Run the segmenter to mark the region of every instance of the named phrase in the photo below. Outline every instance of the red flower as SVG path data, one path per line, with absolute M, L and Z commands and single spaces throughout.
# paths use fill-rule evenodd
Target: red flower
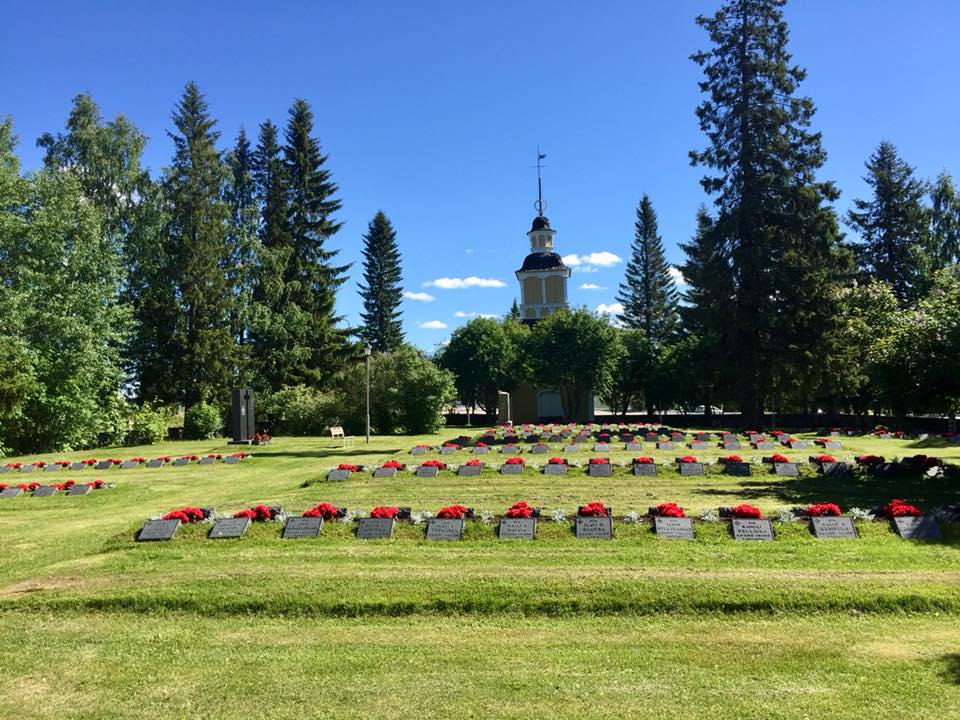
M 438 518 L 463 519 L 468 511 L 467 507 L 461 504 L 454 504 L 456 505 L 446 506 L 441 508 L 437 515 Z
M 756 446 L 758 443 L 767 442 L 766 438 L 763 436 L 755 436 L 752 441 L 752 445 Z
M 428 449 L 430 448 L 429 444 L 418 444 L 414 446 L 416 447 L 414 448 L 421 448 Z
M 189 524 L 195 522 L 201 522 L 204 518 L 204 513 L 200 508 L 188 506 L 171 511 L 162 517 L 163 520 L 178 519 L 184 524 Z
M 146 458 L 144 457 L 134 457 L 130 459 L 130 460 L 139 464 L 146 462 Z
M 273 519 L 274 515 L 273 511 L 267 506 L 261 504 L 251 508 L 234 513 L 234 518 L 249 518 L 254 521 L 263 522 Z
M 208 458 L 212 458 L 216 460 L 221 460 L 223 457 L 223 455 L 218 453 L 212 453 L 207 455 Z M 197 456 L 185 456 L 189 459 L 199 459 L 195 457 Z
M 882 514 L 888 518 L 902 517 L 906 516 L 919 517 L 923 515 L 922 511 L 915 506 L 898 499 L 894 499 L 887 504 L 883 509 Z
M 679 463 L 697 463 L 698 461 L 696 457 L 687 455 L 680 458 Z
M 603 517 L 607 516 L 607 510 L 603 503 L 593 501 L 581 507 L 578 514 L 583 517 Z
M 40 487 L 42 485 L 38 482 L 34 481 L 34 482 L 29 483 L 27 487 L 29 491 L 33 491 Z
M 22 468 L 22 462 L 15 462 L 11 463 L 6 463 L 5 466 L 6 467 L 16 470 L 18 470 Z
M 547 464 L 554 465 L 565 465 L 567 461 L 563 458 L 554 456 L 548 460 Z
M 778 430 L 774 429 L 776 430 L 772 430 L 770 434 L 774 436 L 779 436 L 785 434 L 783 431 Z
M 456 443 L 447 441 L 443 443 L 442 447 L 446 448 L 450 448 L 459 449 L 460 445 Z
M 836 517 L 840 516 L 842 512 L 839 506 L 833 503 L 820 503 L 808 507 L 806 512 L 809 517 L 817 517 L 832 516 Z
M 514 456 L 507 458 L 504 462 L 504 464 L 509 465 L 524 465 L 524 460 L 520 457 Z
M 589 465 L 606 465 L 610 464 L 609 459 L 604 457 L 594 457 L 589 460 Z
M 373 508 L 370 515 L 371 518 L 382 518 L 391 519 L 396 518 L 399 513 L 399 508 L 392 506 L 378 506 Z
M 482 465 L 481 461 L 476 458 L 472 458 L 474 459 L 467 460 L 465 464 L 465 465 L 470 466 L 478 466 Z
M 475 445 L 475 447 L 487 447 L 487 445 L 486 443 L 482 441 L 478 441 Z
M 836 462 L 836 458 L 830 455 L 826 454 L 820 454 L 815 457 L 816 462 L 821 463 L 832 463 Z
M 534 508 L 529 506 L 526 502 L 520 501 L 513 504 L 506 512 L 506 517 L 513 518 L 529 518 L 533 516 Z
M 326 502 L 323 502 L 303 512 L 303 517 L 321 517 L 326 521 L 337 517 L 339 512 L 336 507 Z
M 36 461 L 32 464 L 36 467 L 41 468 L 46 467 L 47 463 L 46 462 L 41 460 L 42 461 Z
M 653 514 L 662 517 L 672 517 L 683 518 L 687 517 L 683 509 L 676 504 L 677 503 L 663 503 L 657 506 L 653 510 Z
M 440 470 L 446 470 L 446 464 L 440 460 L 434 459 L 429 459 L 421 463 L 421 466 L 430 467 L 436 467 Z
M 397 460 L 388 460 L 383 463 L 382 467 L 386 468 L 390 468 L 401 469 L 403 464 Z
M 787 442 L 789 443 L 798 442 L 797 438 L 791 436 L 787 438 Z
M 99 479 L 91 481 L 84 484 L 91 487 L 94 489 L 101 489 L 106 486 L 106 481 Z
M 58 460 L 54 463 L 62 468 L 64 468 L 68 467 L 71 463 L 69 460 Z
M 642 457 L 637 457 L 632 460 L 633 464 L 654 464 L 653 458 L 644 456 Z
M 76 482 L 73 480 L 68 480 L 63 483 L 63 489 L 68 489 L 75 486 Z
M 783 455 L 778 453 L 771 456 L 771 462 L 775 464 L 784 463 L 790 463 L 790 459 Z
M 351 472 L 360 472 L 360 466 L 356 464 L 344 463 L 338 464 L 338 469 L 343 470 L 347 470 Z
M 238 457 L 242 459 L 249 456 L 249 454 L 244 451 L 239 451 L 230 454 L 229 457 Z
M 736 454 L 733 454 L 720 458 L 721 461 L 727 463 L 742 463 L 743 461 L 742 457 Z
M 883 464 L 885 460 L 882 456 L 870 455 L 860 455 L 855 458 L 856 462 L 863 465 Z
M 81 461 L 84 465 L 91 466 L 96 464 L 97 462 L 96 458 L 89 458 Z
M 748 504 L 742 504 L 733 508 L 732 509 L 732 513 L 735 518 L 748 519 L 759 519 L 763 517 L 761 511 L 757 508 Z
M 120 458 L 109 458 L 108 460 L 114 465 L 118 465 L 122 464 L 123 460 Z

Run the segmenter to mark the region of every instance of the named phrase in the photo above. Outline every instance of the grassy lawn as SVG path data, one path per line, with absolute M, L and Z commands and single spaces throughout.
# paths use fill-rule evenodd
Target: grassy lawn
M 617 516 L 671 500 L 693 512 L 747 501 L 772 514 L 779 507 L 825 501 L 866 508 L 899 497 L 927 508 L 960 502 L 958 481 L 915 473 L 896 478 L 820 477 L 805 466 L 800 478 L 777 478 L 758 465 L 752 478 L 730 478 L 709 467 L 706 478 L 681 478 L 673 467 L 661 467 L 657 478 L 635 478 L 618 469 L 614 478 L 590 478 L 573 467 L 568 477 L 546 477 L 529 467 L 521 477 L 502 477 L 491 469 L 474 479 L 443 472 L 433 480 L 405 474 L 380 481 L 363 472 L 340 484 L 325 482 L 326 469 L 346 460 L 371 465 L 392 457 L 411 463 L 410 447 L 457 436 L 456 430 L 430 437 L 375 437 L 371 445 L 340 449 L 320 438 L 279 439 L 240 465 L 2 475 L 0 482 L 109 479 L 118 487 L 84 496 L 0 500 L 0 717 L 179 717 L 240 712 L 251 717 L 361 717 L 619 716 L 645 709 L 665 718 L 863 717 L 904 707 L 955 716 L 960 709 L 960 527 L 945 525 L 945 543 L 904 542 L 884 523 L 858 523 L 859 540 L 817 541 L 802 524 L 776 524 L 776 543 L 736 543 L 725 524 L 697 522 L 694 542 L 659 541 L 647 526 L 616 522 L 613 541 L 576 541 L 567 524 L 541 519 L 536 541 L 500 542 L 494 526 L 471 520 L 461 543 L 427 543 L 421 527 L 401 523 L 391 541 L 360 542 L 344 523 L 328 523 L 316 540 L 282 541 L 278 524 L 255 525 L 240 541 L 207 541 L 205 526 L 184 527 L 171 543 L 133 543 L 143 520 L 183 505 L 213 506 L 228 513 L 260 502 L 283 506 L 293 515 L 323 500 L 365 512 L 377 504 L 395 504 L 434 512 L 453 501 L 500 514 L 517 499 L 572 515 L 578 505 L 596 499 L 612 506 Z M 926 453 L 960 463 L 960 445 L 844 437 L 840 460 L 862 453 L 898 456 Z M 215 440 L 71 455 L 132 457 L 232 451 Z M 643 450 L 661 462 L 688 453 L 706 459 L 728 454 L 716 447 L 706 452 Z M 592 451 L 567 455 L 585 465 Z M 801 461 L 817 450 L 785 452 Z M 614 463 L 639 453 L 613 452 Z M 443 459 L 463 463 L 466 453 Z

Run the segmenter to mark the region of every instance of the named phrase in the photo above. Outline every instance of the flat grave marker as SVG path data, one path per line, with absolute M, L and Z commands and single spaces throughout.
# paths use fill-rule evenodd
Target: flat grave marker
M 457 541 L 461 540 L 464 527 L 464 520 L 451 518 L 434 518 L 429 521 L 426 534 L 426 539 L 430 540 L 445 541 Z
M 146 464 L 146 468 L 158 468 L 164 466 L 164 461 L 159 459 L 150 459 Z
M 224 458 L 223 462 L 228 465 L 231 465 L 241 463 L 242 457 L 238 455 L 229 455 Z
M 889 462 L 873 465 L 872 465 L 870 470 L 872 477 L 891 477 L 896 475 L 903 471 L 903 466 L 899 463 L 892 463 Z
M 170 541 L 179 528 L 181 523 L 179 519 L 153 519 L 147 521 L 135 539 L 137 542 L 148 541 Z
M 26 464 L 21 467 L 20 472 L 23 473 L 30 473 L 36 470 L 38 466 L 34 464 Z
M 128 460 L 121 463 L 120 468 L 125 470 L 127 469 L 131 469 L 139 467 L 139 462 L 132 460 Z
M 477 455 L 486 455 L 489 451 L 489 447 L 482 446 L 480 447 L 474 447 L 472 450 L 472 454 Z
M 726 451 L 738 451 L 742 449 L 739 441 L 725 441 L 723 444 L 723 449 Z
M 483 467 L 479 465 L 470 465 L 464 464 L 459 466 L 457 473 L 458 477 L 469 477 L 480 476 Z
M 89 494 L 93 488 L 88 485 L 82 484 L 80 485 L 75 485 L 69 488 L 67 492 L 67 496 L 83 496 Z
M 391 478 L 395 476 L 398 468 L 392 467 L 379 467 L 374 470 L 373 477 L 378 479 L 385 478 Z
M 823 445 L 824 449 L 830 449 L 834 450 L 838 449 L 842 449 L 842 443 L 839 441 L 828 441 Z
M 250 518 L 224 518 L 217 521 L 209 533 L 208 538 L 213 540 L 222 539 L 240 538 L 246 532 L 251 522 Z
M 897 517 L 893 519 L 896 531 L 902 539 L 915 540 L 943 540 L 943 535 L 941 529 L 935 518 L 931 516 L 924 516 L 922 517 Z
M 46 485 L 38 488 L 32 492 L 34 497 L 49 497 L 54 495 L 58 492 L 57 488 L 51 485 Z
M 735 518 L 732 522 L 733 535 L 735 540 L 750 541 L 773 541 L 774 537 L 773 528 L 770 520 L 766 519 L 747 519 Z
M 674 446 L 673 442 L 658 442 L 656 447 L 660 450 L 673 450 Z
M 594 446 L 594 452 L 609 452 L 611 446 L 607 443 L 596 443 Z
M 544 466 L 544 474 L 547 475 L 558 476 L 567 474 L 567 464 L 549 464 L 549 463 Z
M 292 516 L 287 519 L 281 539 L 295 539 L 300 538 L 313 539 L 317 537 L 324 521 L 322 517 L 314 517 Z
M 456 453 L 459 448 L 444 446 L 446 447 L 441 447 L 440 452 L 441 455 L 451 455 Z
M 531 540 L 535 539 L 536 529 L 536 519 L 532 517 L 530 518 L 514 518 L 504 517 L 500 519 L 498 531 L 498 538 L 502 540 L 514 539 Z
M 612 520 L 609 516 L 603 517 L 585 517 L 577 516 L 576 521 L 575 530 L 577 539 L 604 539 L 608 540 L 612 539 Z
M 708 449 L 708 444 L 703 441 L 695 441 L 690 443 L 690 449 L 700 451 Z
M 425 455 L 427 448 L 419 447 L 415 447 L 411 449 L 410 454 L 416 456 Z
M 55 463 L 50 463 L 43 468 L 44 472 L 54 472 L 58 471 L 62 469 L 60 465 Z
M 849 538 L 856 539 L 858 535 L 852 518 L 848 516 L 829 516 L 825 517 L 811 517 L 813 534 L 819 539 L 845 539 Z
M 12 468 L 10 466 L 4 465 L 0 467 L 0 474 L 5 474 L 10 472 Z
M 23 489 L 19 487 L 9 487 L 0 491 L 0 498 L 12 498 L 20 496 L 23 492 Z
M 198 464 L 202 466 L 211 465 L 216 462 L 216 458 L 207 456 L 199 459 Z
M 625 443 L 625 450 L 629 452 L 642 451 L 642 443 L 634 441 L 630 441 Z
M 652 463 L 634 463 L 632 466 L 632 471 L 634 476 L 638 476 L 648 477 L 657 475 L 657 466 Z
M 794 477 L 799 476 L 799 469 L 797 464 L 792 462 L 787 463 L 774 463 L 774 471 L 777 476 L 786 477 Z
M 684 518 L 655 516 L 654 520 L 655 526 L 655 531 L 658 537 L 666 539 L 683 540 L 694 540 L 694 532 L 691 518 Z
M 417 469 L 415 475 L 419 478 L 436 478 L 440 469 L 436 466 L 428 466 L 420 465 Z
M 751 477 L 751 467 L 749 463 L 743 462 L 728 462 L 724 464 L 724 472 L 726 475 L 738 477 Z
M 580 449 L 579 445 L 575 444 L 566 444 L 563 450 L 565 453 L 574 452 L 578 452 Z
M 612 466 L 609 463 L 605 464 L 589 464 L 588 475 L 591 477 L 612 477 Z
M 759 441 L 755 443 L 755 448 L 758 450 L 773 450 L 773 444 L 768 441 Z
M 680 475 L 685 477 L 692 476 L 704 476 L 704 465 L 701 463 L 696 463 L 686 462 L 684 463 L 679 463 L 679 467 Z
M 534 445 L 531 449 L 531 454 L 547 454 L 550 450 L 549 446 L 543 445 Z
M 395 524 L 394 518 L 361 518 L 358 523 L 356 537 L 363 540 L 391 539 Z
M 110 460 L 104 460 L 96 463 L 94 467 L 98 470 L 107 470 L 112 468 L 113 464 Z
M 83 470 L 87 469 L 88 465 L 82 462 L 73 462 L 69 467 L 70 471 L 74 472 Z
M 797 450 L 802 449 L 806 449 L 810 446 L 807 441 L 796 441 L 794 442 L 789 442 L 788 445 L 791 449 Z
M 709 442 L 711 438 L 710 433 L 700 433 L 694 434 L 694 440 L 702 442 Z
M 823 462 L 821 466 L 822 473 L 827 476 L 843 476 L 847 474 L 848 470 L 845 462 Z
M 521 464 L 510 464 L 504 463 L 500 468 L 500 475 L 519 475 L 523 474 L 523 470 L 524 466 Z
M 172 466 L 177 467 L 187 466 L 190 462 L 190 458 L 177 458 L 172 462 Z M 98 467 L 99 469 L 99 464 Z
M 351 472 L 349 469 L 334 468 L 329 470 L 326 477 L 326 481 L 345 481 L 349 479 Z
M 658 442 L 659 440 L 659 436 L 653 433 L 649 433 L 645 435 L 645 440 L 648 442 Z
M 551 434 L 548 439 L 550 443 L 559 443 L 564 441 L 564 435 L 560 434 Z

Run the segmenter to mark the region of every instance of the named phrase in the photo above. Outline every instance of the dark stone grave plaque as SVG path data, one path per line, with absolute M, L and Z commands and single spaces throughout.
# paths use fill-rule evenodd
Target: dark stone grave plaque
M 189 458 L 177 458 L 171 463 L 175 467 L 180 467 L 188 465 L 190 462 Z
M 699 451 L 708 449 L 708 443 L 701 441 L 695 441 L 690 443 L 690 449 Z
M 659 436 L 655 434 L 651 433 L 649 433 L 645 435 L 645 440 L 648 442 L 658 442 L 659 440 Z
M 122 462 L 119 469 L 127 469 L 131 469 L 139 467 L 139 463 L 137 461 L 130 460 Z
M 655 530 L 658 537 L 667 539 L 684 540 L 694 540 L 693 522 L 691 518 L 663 517 L 657 516 L 654 518 L 655 526 Z
M 34 464 L 26 464 L 21 467 L 20 472 L 23 473 L 30 473 L 36 470 L 38 466 Z
M 312 517 L 292 516 L 288 518 L 282 534 L 282 539 L 291 539 L 302 538 L 313 539 L 317 537 L 323 525 L 323 517 Z
M 596 443 L 594 446 L 594 452 L 609 452 L 611 446 L 607 443 Z
M 799 469 L 797 464 L 792 462 L 788 463 L 774 463 L 775 475 L 783 477 L 794 477 L 799 476 Z
M 632 466 L 632 471 L 634 476 L 656 476 L 657 472 L 657 466 L 652 463 L 634 463 Z
M 774 448 L 772 443 L 768 441 L 759 441 L 761 442 L 756 442 L 755 446 L 757 450 L 773 450 Z
M 541 438 L 539 435 L 530 434 L 525 437 L 525 442 L 532 444 L 535 443 L 540 442 Z
M 935 518 L 928 516 L 922 517 L 897 517 L 893 519 L 895 528 L 900 537 L 904 539 L 915 540 L 942 540 L 943 536 L 942 532 Z
M 824 475 L 837 477 L 846 475 L 848 470 L 846 464 L 842 462 L 829 462 L 821 464 L 821 468 Z
M 695 440 L 701 442 L 709 442 L 711 438 L 710 433 L 697 433 L 693 436 Z
M 577 539 L 604 539 L 608 540 L 612 539 L 612 520 L 609 516 L 605 517 L 583 517 L 577 516 L 575 528 Z
M 438 466 L 424 466 L 422 465 L 417 468 L 416 477 L 421 478 L 433 478 L 437 477 L 439 470 Z
M 67 490 L 67 496 L 82 496 L 90 493 L 93 489 L 91 486 L 83 484 L 84 485 L 75 485 Z
M 660 450 L 673 450 L 675 445 L 671 442 L 658 442 L 656 447 Z
M 415 456 L 424 455 L 426 454 L 427 448 L 419 447 L 415 447 L 411 449 L 410 454 Z
M 544 466 L 544 474 L 556 476 L 561 475 L 567 475 L 567 464 L 548 464 Z
M 0 467 L 0 474 L 5 474 L 10 472 L 12 467 L 4 465 Z
M 679 463 L 680 476 L 704 476 L 704 465 L 701 463 L 691 463 Z
M 625 450 L 629 452 L 634 452 L 643 450 L 642 443 L 633 441 L 625 442 Z
M 347 469 L 334 468 L 334 469 L 329 470 L 326 477 L 327 481 L 345 481 L 349 479 L 351 471 Z
M 738 451 L 742 449 L 741 444 L 737 441 L 725 441 L 723 444 L 723 449 L 726 451 Z
M 9 487 L 0 491 L 0 498 L 12 498 L 20 496 L 23 492 L 23 489 L 19 487 Z
M 769 519 L 733 519 L 732 524 L 734 540 L 773 541 L 774 539 L 773 527 Z
M 394 518 L 361 518 L 358 523 L 356 535 L 358 539 L 370 540 L 379 539 L 391 539 L 395 524 Z
M 61 466 L 54 463 L 50 463 L 43 468 L 44 472 L 55 472 L 61 470 Z
M 56 487 L 49 485 L 45 485 L 47 486 L 42 486 L 33 491 L 33 497 L 49 497 L 54 495 L 58 492 Z
M 391 478 L 395 476 L 398 468 L 392 467 L 379 467 L 374 470 L 373 477 L 378 479 L 385 478 Z
M 450 455 L 455 454 L 458 448 L 450 447 L 441 447 L 440 452 L 441 455 Z
M 523 472 L 523 465 L 517 464 L 502 464 L 500 470 L 500 475 L 521 475 Z
M 724 473 L 727 475 L 739 477 L 751 477 L 751 467 L 749 463 L 741 462 L 728 462 L 724 464 Z
M 564 436 L 561 434 L 552 434 L 548 437 L 548 441 L 552 443 L 560 443 L 564 441 Z
M 591 477 L 612 477 L 612 465 L 608 464 L 589 464 L 588 475 Z
M 472 454 L 477 455 L 485 455 L 489 453 L 489 447 L 474 447 L 472 450 Z
M 517 539 L 534 540 L 536 532 L 536 518 L 516 518 L 502 517 L 499 523 L 498 536 L 500 540 Z
M 833 450 L 842 449 L 842 443 L 839 441 L 827 441 L 824 445 L 824 449 Z
M 203 457 L 199 459 L 198 464 L 202 466 L 215 464 L 216 460 L 216 457 Z
M 208 535 L 208 539 L 216 539 L 239 538 L 246 532 L 251 522 L 250 518 L 224 518 L 217 521 Z
M 809 445 L 807 441 L 797 441 L 788 443 L 789 447 L 794 450 L 803 449 L 807 449 Z
M 463 464 L 458 469 L 457 475 L 461 477 L 469 477 L 480 476 L 483 467 L 479 465 L 469 465 Z
M 564 446 L 563 452 L 578 452 L 580 449 L 579 445 L 575 444 L 568 444 Z
M 461 540 L 464 527 L 464 519 L 442 518 L 434 518 L 429 521 L 426 534 L 426 539 L 430 540 L 449 541 L 457 541 Z
M 73 462 L 69 467 L 70 471 L 74 472 L 84 470 L 88 467 L 86 463 L 80 462 Z
M 94 465 L 95 469 L 100 470 L 108 470 L 113 467 L 113 463 L 109 460 L 105 460 L 99 462 Z
M 235 455 L 229 455 L 224 458 L 223 462 L 228 465 L 231 465 L 240 463 L 242 459 L 241 456 Z
M 136 537 L 136 542 L 147 541 L 170 541 L 179 528 L 181 523 L 180 519 L 171 519 L 167 520 L 159 519 L 155 519 L 147 521 Z
M 830 516 L 826 517 L 811 517 L 813 534 L 819 539 L 840 539 L 851 538 L 856 539 L 858 535 L 852 518 L 848 516 Z
M 146 463 L 146 467 L 151 468 L 158 468 L 164 466 L 164 461 L 159 459 L 151 459 Z
M 531 454 L 547 454 L 550 452 L 550 448 L 545 445 L 536 445 L 531 448 Z
M 881 464 L 872 465 L 870 471 L 871 475 L 875 477 L 892 477 L 902 472 L 903 468 L 899 463 L 883 463 Z
M 504 438 L 504 444 L 514 444 L 519 441 L 519 437 L 515 435 L 505 435 Z

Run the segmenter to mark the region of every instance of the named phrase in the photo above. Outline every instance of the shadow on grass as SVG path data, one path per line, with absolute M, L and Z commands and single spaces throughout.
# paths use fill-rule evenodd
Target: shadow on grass
M 960 654 L 955 653 L 944 655 L 939 659 L 945 664 L 941 675 L 946 681 L 955 685 L 960 685 Z

